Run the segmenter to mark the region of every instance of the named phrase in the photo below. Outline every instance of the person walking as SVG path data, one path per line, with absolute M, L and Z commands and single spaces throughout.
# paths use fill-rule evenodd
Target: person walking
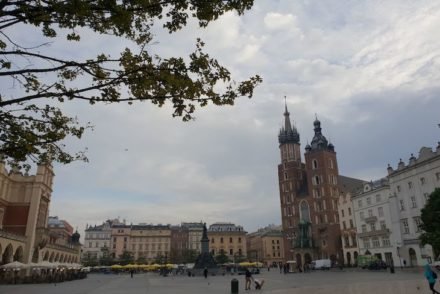
M 434 288 L 436 282 L 437 276 L 437 275 L 431 268 L 429 264 L 426 264 L 424 268 L 424 274 L 426 278 L 428 281 L 430 289 L 431 290 L 433 294 L 440 294 L 440 292 L 436 291 Z
M 245 290 L 251 290 L 251 286 L 252 274 L 249 269 L 250 268 L 247 268 L 245 274 Z
M 208 277 L 208 269 L 205 267 L 204 271 L 203 271 L 205 279 Z

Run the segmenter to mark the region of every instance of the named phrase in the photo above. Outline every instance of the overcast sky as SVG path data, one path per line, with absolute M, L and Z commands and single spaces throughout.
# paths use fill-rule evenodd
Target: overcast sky
M 277 137 L 283 118 L 285 95 L 291 116 L 300 133 L 302 148 L 312 139 L 315 112 L 321 121 L 324 135 L 335 145 L 341 175 L 371 180 L 385 176 L 388 162 L 395 168 L 400 157 L 407 162 L 412 152 L 417 156 L 421 146 L 435 147 L 440 139 L 440 83 L 440 39 L 437 32 L 440 27 L 440 3 L 436 1 L 320 1 L 260 0 L 242 17 L 232 13 L 225 15 L 205 29 L 199 29 L 192 21 L 183 31 L 170 35 L 157 26 L 155 43 L 150 50 L 164 56 L 184 56 L 193 50 L 196 38 L 201 37 L 206 43 L 206 51 L 230 69 L 237 82 L 259 73 L 264 80 L 252 99 L 242 98 L 232 107 L 207 107 L 196 111 L 196 121 L 185 123 L 171 116 L 172 110 L 167 106 L 160 109 L 151 104 L 89 106 L 84 103 L 67 105 L 65 110 L 85 122 L 90 121 L 95 127 L 93 132 L 88 132 L 81 141 L 69 143 L 73 150 L 88 147 L 89 164 L 79 162 L 64 166 L 55 165 L 56 175 L 50 213 L 68 221 L 82 233 L 86 224 L 100 224 L 106 219 L 119 217 L 130 223 L 177 224 L 183 221 L 232 222 L 252 231 L 271 223 L 280 224 L 280 217 L 277 166 L 280 161 Z M 77 44 L 56 43 L 49 49 L 53 52 L 80 57 L 104 51 L 116 53 L 128 45 L 122 39 L 98 38 L 91 33 L 88 40 Z

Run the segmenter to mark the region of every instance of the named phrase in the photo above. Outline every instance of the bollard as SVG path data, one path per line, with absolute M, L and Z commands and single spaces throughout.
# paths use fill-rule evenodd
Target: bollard
M 231 282 L 231 294 L 238 294 L 239 292 L 239 281 L 236 279 L 232 279 Z

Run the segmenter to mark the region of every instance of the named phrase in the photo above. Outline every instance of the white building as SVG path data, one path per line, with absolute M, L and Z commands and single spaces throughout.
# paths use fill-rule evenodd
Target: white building
M 188 231 L 188 249 L 193 250 L 194 250 L 198 253 L 201 253 L 201 241 L 203 233 L 203 229 L 204 225 L 202 222 L 196 223 L 198 222 L 185 222 L 181 223 L 182 227 L 187 229 Z
M 390 201 L 390 189 L 387 177 L 376 181 L 364 184 L 363 191 L 357 194 L 352 197 L 357 232 L 359 251 L 360 255 L 375 255 L 380 259 L 389 264 L 399 265 L 399 256 L 395 245 L 396 241 L 394 233 L 391 229 L 393 223 L 391 215 L 392 207 Z
M 104 221 L 103 225 L 95 226 L 87 226 L 85 231 L 85 235 L 82 258 L 95 259 L 98 261 L 103 255 L 103 254 L 109 250 L 111 241 L 112 225 L 121 224 L 118 219 Z
M 395 212 L 393 216 L 394 225 L 393 230 L 397 239 L 396 245 L 399 249 L 399 253 L 407 266 L 421 266 L 434 259 L 432 248 L 430 245 L 422 246 L 419 241 L 421 218 L 421 210 L 425 205 L 428 197 L 436 188 L 440 187 L 440 142 L 435 151 L 427 147 L 422 147 L 417 158 L 412 153 L 407 166 L 401 159 L 396 170 L 389 166 L 388 169 L 388 175 L 393 204 Z

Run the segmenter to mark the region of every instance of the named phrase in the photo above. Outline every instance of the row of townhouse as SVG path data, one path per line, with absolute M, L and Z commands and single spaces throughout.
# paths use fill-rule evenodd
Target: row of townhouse
M 396 169 L 388 166 L 388 176 L 375 181 L 363 183 L 362 187 L 346 191 L 340 195 L 338 208 L 344 257 L 344 263 L 348 265 L 356 265 L 358 255 L 374 255 L 390 264 L 397 266 L 421 266 L 434 260 L 434 254 L 431 245 L 423 246 L 420 241 L 421 210 L 425 205 L 429 196 L 435 189 L 440 187 L 440 142 L 434 151 L 426 146 L 421 148 L 417 158 L 412 153 L 407 165 L 401 159 Z
M 178 261 L 182 259 L 185 251 L 191 251 L 197 254 L 201 253 L 201 242 L 204 224 L 202 222 L 184 223 L 175 226 L 171 225 L 154 225 L 148 224 L 128 225 L 116 219 L 114 220 L 108 220 L 101 225 L 97 226 L 87 226 L 85 233 L 85 240 L 83 250 L 83 257 L 89 259 L 94 259 L 97 261 L 102 258 L 107 254 L 113 259 L 117 259 L 125 252 L 130 252 L 133 256 L 134 260 L 142 260 L 149 263 L 157 261 L 159 257 L 163 261 Z M 246 256 L 246 232 L 243 227 L 230 223 L 215 223 L 210 226 L 208 230 L 208 235 L 210 239 L 210 252 L 214 255 L 225 254 L 231 260 L 239 256 Z

